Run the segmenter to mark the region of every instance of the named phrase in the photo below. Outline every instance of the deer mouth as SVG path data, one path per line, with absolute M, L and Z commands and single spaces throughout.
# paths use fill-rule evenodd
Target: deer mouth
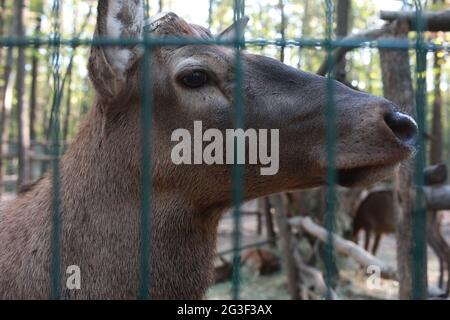
M 388 158 L 380 159 L 375 156 L 369 161 L 364 161 L 362 164 L 354 166 L 350 165 L 345 165 L 337 166 L 337 183 L 342 186 L 347 187 L 360 187 L 369 186 L 392 176 L 393 176 L 395 170 L 400 166 L 401 162 L 414 156 L 417 151 L 415 147 L 411 145 L 403 145 L 396 153 L 392 152 Z
M 346 187 L 367 186 L 387 178 L 392 175 L 394 171 L 398 166 L 398 164 L 390 165 L 386 165 L 364 166 L 354 168 L 344 169 L 337 169 L 337 183 L 342 186 Z

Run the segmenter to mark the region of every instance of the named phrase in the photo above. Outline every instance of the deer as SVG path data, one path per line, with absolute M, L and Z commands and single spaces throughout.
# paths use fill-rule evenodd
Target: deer
M 204 126 L 222 131 L 233 127 L 236 48 L 218 43 L 154 46 L 148 55 L 140 44 L 123 46 L 92 44 L 88 62 L 88 74 L 97 96 L 71 144 L 60 160 L 60 205 L 61 271 L 72 265 L 80 266 L 82 279 L 80 291 L 65 288 L 66 275 L 60 274 L 61 299 L 134 299 L 138 297 L 140 279 L 139 266 L 142 135 L 142 109 L 142 92 L 151 92 L 153 101 L 151 164 L 152 197 L 149 257 L 149 297 L 153 299 L 202 299 L 212 280 L 218 222 L 223 212 L 232 205 L 233 165 L 175 165 L 170 157 L 172 146 L 171 133 L 178 128 L 191 128 L 194 121 L 201 120 Z M 283 191 L 316 187 L 326 183 L 327 159 L 325 138 L 326 124 L 326 78 L 303 72 L 270 58 L 242 51 L 243 76 L 241 86 L 246 128 L 280 129 L 280 160 L 278 173 L 272 176 L 260 174 L 260 164 L 244 166 L 243 199 L 248 200 Z M 382 98 L 359 92 L 335 82 L 336 122 L 337 138 L 335 163 L 339 184 L 348 187 L 371 184 L 393 174 L 399 164 L 414 155 L 417 130 L 416 122 L 392 103 Z M 30 189 L 13 200 L 0 204 L 0 299 L 48 299 L 51 291 L 50 277 L 52 214 L 52 174 L 51 170 Z M 248 20 L 244 18 L 215 36 L 206 28 L 188 22 L 174 13 L 167 12 L 145 19 L 142 0 L 98 0 L 95 38 L 142 38 L 147 35 L 156 38 L 183 38 L 225 41 L 239 37 Z M 151 83 L 145 88 L 142 79 L 145 72 L 151 72 Z
M 354 215 L 352 234 L 352 239 L 356 244 L 358 241 L 358 235 L 362 229 L 364 232 L 364 247 L 366 251 L 369 251 L 369 246 L 373 234 L 374 236 L 373 244 L 370 250 L 374 256 L 377 253 L 380 241 L 384 234 L 391 234 L 395 232 L 396 218 L 396 214 L 392 190 L 374 190 L 369 193 L 359 204 Z
M 394 193 L 392 189 L 369 190 L 364 198 L 355 206 L 351 239 L 356 243 L 358 242 L 358 234 L 364 229 L 364 249 L 368 251 L 373 234 L 374 238 L 370 252 L 375 256 L 378 250 L 380 241 L 383 235 L 388 234 L 394 234 L 396 230 L 396 225 L 398 210 L 394 202 Z M 442 217 L 436 212 L 427 210 L 427 242 L 437 256 L 439 263 L 439 274 L 438 287 L 443 290 L 443 293 L 448 296 L 450 285 L 450 248 L 443 235 L 441 229 L 441 221 Z

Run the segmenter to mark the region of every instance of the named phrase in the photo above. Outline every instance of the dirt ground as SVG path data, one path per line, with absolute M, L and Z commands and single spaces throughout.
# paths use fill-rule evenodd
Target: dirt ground
M 382 279 L 375 287 L 367 285 L 368 275 L 349 257 L 340 262 L 340 280 L 337 292 L 340 299 L 397 299 L 398 291 L 398 282 Z M 241 270 L 241 299 L 290 299 L 287 290 L 286 276 L 284 270 L 270 276 L 256 276 L 243 266 Z M 256 227 L 256 215 L 244 215 L 241 220 L 241 244 L 244 246 L 249 244 L 266 240 L 265 234 L 258 237 Z M 233 218 L 231 213 L 227 213 L 223 218 L 219 226 L 217 252 L 228 252 L 232 247 Z M 396 268 L 396 244 L 394 235 L 387 235 L 382 238 L 378 252 L 377 257 Z M 430 284 L 437 286 L 439 271 L 438 259 L 432 250 L 428 247 L 428 279 Z M 211 287 L 207 295 L 207 299 L 230 299 L 231 282 L 225 282 Z M 444 217 L 442 225 L 443 234 L 450 244 L 450 211 L 442 213 Z M 244 211 L 252 211 L 255 207 L 255 203 L 245 205 Z M 232 254 L 224 255 L 228 260 L 232 259 Z M 364 242 L 361 235 L 360 243 Z

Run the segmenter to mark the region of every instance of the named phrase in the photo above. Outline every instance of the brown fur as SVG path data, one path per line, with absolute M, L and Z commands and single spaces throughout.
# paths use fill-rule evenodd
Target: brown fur
M 366 250 L 369 250 L 369 243 L 373 234 L 375 236 L 373 245 L 371 251 L 375 256 L 378 246 L 383 234 L 390 234 L 395 232 L 396 213 L 393 198 L 393 194 L 391 190 L 371 191 L 364 200 L 362 200 L 357 209 L 354 217 L 353 228 L 353 239 L 356 243 L 358 234 L 363 229 L 365 233 L 365 241 L 364 246 Z
M 97 93 L 97 101 L 88 114 L 69 150 L 61 159 L 60 198 L 62 272 L 71 264 L 81 267 L 82 287 L 78 292 L 65 289 L 65 274 L 61 275 L 62 296 L 66 298 L 89 299 L 132 299 L 137 297 L 139 282 L 139 253 L 141 138 L 141 94 L 145 89 L 152 93 L 154 103 L 152 147 L 153 185 L 150 292 L 154 299 L 201 299 L 212 280 L 217 225 L 222 211 L 232 204 L 232 166 L 174 165 L 170 159 L 171 148 L 175 145 L 170 138 L 172 131 L 178 128 L 192 128 L 193 120 L 202 120 L 205 127 L 221 129 L 233 128 L 233 49 L 215 46 L 180 46 L 153 50 L 153 87 L 141 89 L 140 81 L 143 71 L 142 48 L 93 47 L 89 61 L 89 74 Z M 271 59 L 243 53 L 245 69 L 243 91 L 245 99 L 246 128 L 280 128 L 280 172 L 274 176 L 260 176 L 259 166 L 246 166 L 244 181 L 244 200 L 290 189 L 312 187 L 322 184 L 325 179 L 326 155 L 324 146 L 325 120 L 325 79 L 293 69 Z M 52 198 L 51 172 L 18 199 L 0 204 L 0 299 L 45 299 L 49 297 L 50 283 L 50 249 Z M 383 120 L 386 114 L 392 114 L 395 107 L 387 101 L 336 84 L 337 120 L 338 140 L 336 165 L 346 178 L 340 182 L 347 185 L 372 183 L 390 174 L 399 161 L 409 157 L 413 149 L 407 142 L 401 141 Z M 107 15 L 110 4 L 119 8 L 114 14 L 120 25 L 120 36 L 141 36 L 144 15 L 138 9 L 143 1 L 99 0 L 96 36 L 112 36 L 115 32 L 108 30 Z M 153 35 L 208 37 L 207 33 L 170 13 L 152 24 Z M 194 58 L 212 74 L 212 82 L 198 90 L 185 89 L 176 79 L 181 64 Z

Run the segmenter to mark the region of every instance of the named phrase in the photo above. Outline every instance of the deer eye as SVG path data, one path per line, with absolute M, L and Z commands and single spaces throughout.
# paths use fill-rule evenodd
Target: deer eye
M 205 85 L 208 81 L 208 75 L 203 71 L 194 71 L 186 75 L 181 78 L 181 81 L 186 87 L 194 89 L 199 88 Z

